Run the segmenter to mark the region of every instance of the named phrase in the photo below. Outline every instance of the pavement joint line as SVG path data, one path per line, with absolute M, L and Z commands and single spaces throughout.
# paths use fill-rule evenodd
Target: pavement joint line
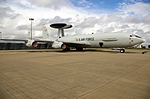
M 98 51 L 94 52 L 93 51 L 81 52 L 68 52 L 66 53 L 58 51 L 42 51 L 43 53 L 39 51 L 31 53 L 33 51 L 19 53 L 15 52 L 8 51 L 0 53 L 2 57 L 4 56 L 1 61 L 1 73 L 0 78 L 2 78 L 0 81 L 1 92 L 0 98 L 5 99 L 10 98 L 14 99 L 27 98 L 48 98 L 63 99 L 61 98 L 70 99 L 90 98 L 94 97 L 99 99 L 107 97 L 108 98 L 116 98 L 120 97 L 129 99 L 130 98 L 136 98 L 134 99 L 146 97 L 148 99 L 150 99 L 149 90 L 149 76 L 150 78 L 149 71 L 149 53 L 144 54 L 146 55 L 141 54 L 142 50 L 129 50 L 127 53 L 123 54 L 111 52 L 106 50 L 106 52 L 99 53 Z M 122 84 L 126 89 L 121 88 Z M 55 59 L 60 61 L 58 63 Z M 34 57 L 34 60 L 30 59 Z M 48 61 L 52 59 L 52 62 Z M 34 62 L 39 61 L 36 63 Z
M 94 91 L 99 89 L 100 88 L 105 87 L 105 86 L 110 84 L 110 83 L 114 82 L 127 75 L 132 73 L 133 72 L 138 70 L 143 67 L 144 67 L 146 66 L 141 66 L 137 68 L 119 77 L 107 83 L 102 85 L 103 86 L 99 86 L 87 92 L 86 92 L 83 94 L 75 98 L 76 99 L 78 99 Z

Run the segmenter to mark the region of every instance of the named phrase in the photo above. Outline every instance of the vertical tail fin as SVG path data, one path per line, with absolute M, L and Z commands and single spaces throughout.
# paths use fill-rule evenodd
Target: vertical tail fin
M 50 36 L 46 26 L 44 25 L 42 29 L 43 29 L 43 38 L 49 38 Z

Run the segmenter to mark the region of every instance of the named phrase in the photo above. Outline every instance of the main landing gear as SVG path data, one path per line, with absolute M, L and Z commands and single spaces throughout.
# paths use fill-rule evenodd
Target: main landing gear
M 83 48 L 81 47 L 76 47 L 75 49 L 78 51 L 83 51 Z M 67 48 L 63 49 L 63 51 L 70 51 L 70 48 L 69 47 L 65 47 Z
M 81 47 L 76 47 L 76 50 L 79 51 L 83 51 L 83 48 Z
M 66 47 L 68 48 L 63 49 L 63 51 L 70 51 L 70 48 Z

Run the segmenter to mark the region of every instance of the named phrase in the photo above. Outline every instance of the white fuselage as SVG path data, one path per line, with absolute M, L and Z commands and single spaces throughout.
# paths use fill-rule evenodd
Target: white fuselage
M 110 48 L 118 47 L 122 48 L 131 46 L 142 43 L 145 41 L 141 38 L 137 38 L 139 37 L 133 36 L 131 37 L 130 35 L 121 33 L 117 33 L 111 34 L 108 33 L 104 34 L 94 34 L 84 35 L 68 36 L 62 37 L 58 39 L 58 41 L 63 42 L 68 42 L 77 43 L 75 42 L 81 43 L 79 42 L 87 43 L 90 45 L 85 47 L 92 47 L 96 48 L 101 47 L 112 47 Z M 74 47 L 73 45 L 72 47 Z

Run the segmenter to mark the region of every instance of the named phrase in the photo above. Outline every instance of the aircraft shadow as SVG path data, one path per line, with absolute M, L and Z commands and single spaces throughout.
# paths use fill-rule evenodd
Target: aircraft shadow
M 110 50 L 112 49 L 108 50 L 110 49 L 106 50 L 102 50 L 90 49 L 86 49 L 82 51 L 73 50 L 67 51 L 60 50 L 58 51 L 53 51 L 55 52 L 66 53 L 79 52 L 97 52 L 110 53 L 120 53 L 120 51 L 118 50 Z M 138 53 L 136 52 L 126 51 L 128 52 L 124 52 L 127 53 Z
M 61 49 L 49 49 L 43 50 L 39 49 L 41 50 L 37 49 L 35 50 L 25 50 L 25 52 L 33 52 L 31 53 L 36 52 L 34 53 L 41 52 L 53 52 L 66 53 L 70 53 L 83 52 L 97 52 L 110 53 L 120 53 L 120 51 L 118 50 L 113 50 L 109 49 L 111 50 L 107 49 L 102 50 L 104 49 L 85 49 L 82 51 L 72 50 L 68 51 L 64 51 Z M 131 53 L 132 54 L 137 53 L 139 52 L 129 51 L 127 49 L 125 53 Z M 123 52 L 122 54 L 124 54 Z M 142 53 L 142 52 L 141 51 L 141 53 Z

